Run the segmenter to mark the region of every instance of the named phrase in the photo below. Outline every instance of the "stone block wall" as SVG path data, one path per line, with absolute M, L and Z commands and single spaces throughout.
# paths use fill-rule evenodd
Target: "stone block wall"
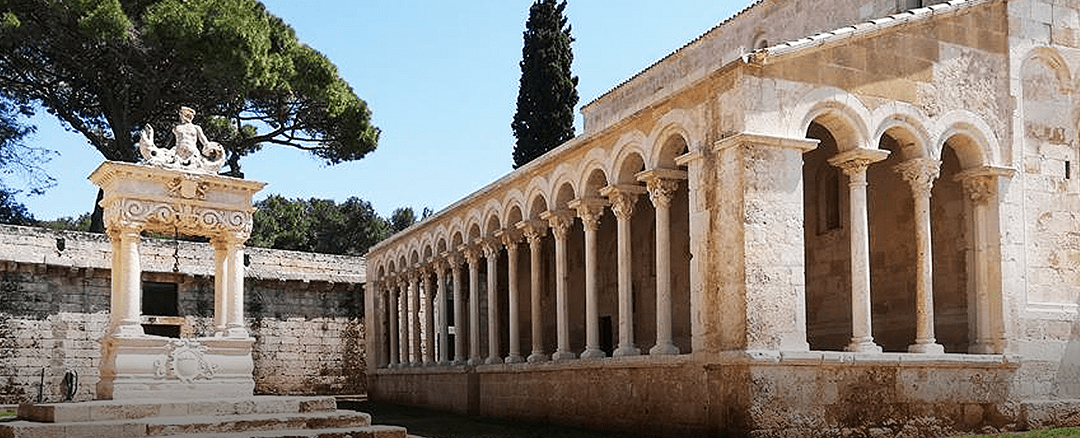
M 61 381 L 67 369 L 77 372 L 80 380 L 76 400 L 93 400 L 101 355 L 100 342 L 108 323 L 111 280 L 108 238 L 97 234 L 66 232 L 0 225 L 0 403 L 15 403 L 35 400 L 44 367 L 43 395 L 46 401 L 62 401 Z M 365 361 L 362 288 L 364 259 L 248 248 L 249 261 L 245 283 L 246 320 L 256 341 L 253 352 L 256 394 L 356 394 L 365 392 Z M 178 325 L 182 337 L 210 335 L 214 306 L 213 251 L 207 244 L 143 238 L 142 246 L 143 282 L 176 283 L 178 317 L 143 315 L 144 324 Z M 180 272 L 172 273 L 173 254 L 180 254 Z

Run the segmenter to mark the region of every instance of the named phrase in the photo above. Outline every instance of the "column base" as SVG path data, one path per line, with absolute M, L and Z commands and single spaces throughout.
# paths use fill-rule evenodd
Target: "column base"
M 231 338 L 249 338 L 250 335 L 247 329 L 242 327 L 233 327 L 228 329 L 226 333 L 226 337 Z
M 504 363 L 512 364 L 513 363 L 521 363 L 525 360 L 522 356 L 518 355 L 511 355 L 507 357 L 506 357 L 504 361 Z
M 141 324 L 123 324 L 125 325 L 120 325 L 111 330 L 112 336 L 120 338 L 139 337 L 146 335 Z
M 485 362 L 487 364 L 503 364 L 504 362 L 502 358 L 498 356 L 489 356 Z
M 649 351 L 649 355 L 678 355 L 680 351 L 674 344 L 658 344 L 653 347 Z
M 545 353 L 534 352 L 528 356 L 527 361 L 529 363 L 535 363 L 546 362 L 550 359 Z
M 569 352 L 557 352 L 552 355 L 552 361 L 560 361 L 571 360 L 576 358 L 576 354 Z
M 845 348 L 845 351 L 861 353 L 882 353 L 882 348 L 871 340 L 865 340 L 861 341 L 853 339 Z
M 910 353 L 933 354 L 943 354 L 945 353 L 943 345 L 937 343 L 933 341 L 922 343 L 918 342 L 909 346 L 908 350 Z
M 466 365 L 468 361 L 464 358 L 456 358 L 452 361 L 451 365 L 459 366 L 462 365 Z
M 470 366 L 474 366 L 479 365 L 483 363 L 483 359 L 476 357 L 478 358 L 471 358 L 465 363 Z
M 641 354 L 640 349 L 633 346 L 620 346 L 613 352 L 613 357 L 622 357 L 637 356 Z
M 968 352 L 972 354 L 996 354 L 997 352 L 994 347 L 994 345 L 988 342 L 983 342 L 975 341 L 977 342 L 969 347 Z
M 605 352 L 599 349 L 595 348 L 587 348 L 580 356 L 581 359 L 597 359 L 604 358 L 607 356 Z

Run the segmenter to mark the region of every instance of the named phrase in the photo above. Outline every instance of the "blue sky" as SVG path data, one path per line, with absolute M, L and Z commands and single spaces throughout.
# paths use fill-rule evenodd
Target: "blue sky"
M 514 140 L 510 126 L 515 108 L 524 25 L 532 0 L 411 1 L 407 0 L 264 0 L 268 10 L 292 25 L 301 41 L 324 53 L 372 110 L 374 123 L 383 130 L 378 149 L 360 161 L 328 167 L 299 151 L 272 145 L 241 162 L 247 178 L 270 183 L 256 198 L 278 193 L 290 198 L 318 198 L 342 200 L 354 195 L 370 202 L 382 216 L 401 206 L 441 209 L 511 171 Z M 749 4 L 751 0 L 571 0 L 566 11 L 575 37 L 573 71 L 579 78 L 580 107 L 675 50 Z M 78 215 L 90 210 L 97 190 L 86 178 L 103 159 L 80 135 L 63 131 L 52 117 L 42 113 L 36 120 L 40 130 L 29 143 L 61 152 L 44 167 L 58 182 L 43 195 L 19 198 L 39 220 Z M 576 130 L 582 131 L 579 113 Z

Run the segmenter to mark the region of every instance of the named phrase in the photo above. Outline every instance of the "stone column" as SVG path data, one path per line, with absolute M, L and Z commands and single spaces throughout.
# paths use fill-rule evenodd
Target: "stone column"
M 432 283 L 431 279 L 432 275 L 432 267 L 425 267 L 421 272 L 423 279 L 423 307 L 424 315 L 420 332 L 422 333 L 422 344 L 421 348 L 422 356 L 422 361 L 424 365 L 431 365 L 433 362 L 433 354 L 435 333 L 434 328 L 435 324 L 434 319 L 433 305 L 434 297 Z
M 650 199 L 656 211 L 656 230 L 655 235 L 656 263 L 656 343 L 649 351 L 649 355 L 679 355 L 679 349 L 673 344 L 672 325 L 672 309 L 670 235 L 670 202 L 678 186 L 679 178 L 685 178 L 685 172 L 659 169 L 640 173 L 636 178 L 646 183 Z
M 228 243 L 226 239 L 218 237 L 211 240 L 211 243 L 214 248 L 215 266 L 215 273 L 214 277 L 215 289 L 215 305 L 213 321 L 215 336 L 226 336 L 228 328 L 227 326 L 228 318 L 228 298 L 227 293 L 229 286 L 227 275 L 232 266 L 228 262 Z
M 390 339 L 389 352 L 389 362 L 388 367 L 393 368 L 399 366 L 399 333 L 399 323 L 398 319 L 399 315 L 398 287 L 393 280 L 388 280 L 386 283 L 389 296 L 389 335 Z
M 530 302 L 531 336 L 532 350 L 526 361 L 533 363 L 547 361 L 548 357 L 544 351 L 541 319 L 542 275 L 542 240 L 546 232 L 546 224 L 541 221 L 522 221 L 515 226 L 522 231 L 529 245 L 530 253 Z
M 447 268 L 446 262 L 442 261 L 438 261 L 434 264 L 436 273 L 437 289 L 436 299 L 437 305 L 437 344 L 437 360 L 439 365 L 445 365 L 449 362 L 448 347 L 449 337 L 447 311 L 447 300 L 446 279 L 445 272 Z
M 520 327 L 518 277 L 518 245 L 520 237 L 516 231 L 510 230 L 503 230 L 496 234 L 507 251 L 508 261 L 508 282 L 509 338 L 508 355 L 505 359 L 505 363 L 519 363 L 524 361 L 520 347 Z
M 940 161 L 927 158 L 916 158 L 902 163 L 895 168 L 911 186 L 914 202 L 914 213 L 917 255 L 916 276 L 916 342 L 908 347 L 910 353 L 944 354 L 944 347 L 936 342 L 934 328 L 933 271 L 933 261 L 930 202 L 933 184 L 940 174 Z
M 480 333 L 479 298 L 479 253 L 477 249 L 472 247 L 462 249 L 464 254 L 469 268 L 469 354 L 468 365 L 478 365 L 482 363 L 480 355 Z
M 420 364 L 420 325 L 419 310 L 420 304 L 419 273 L 415 271 L 408 273 L 409 284 L 408 287 L 408 306 L 407 310 L 408 320 L 408 343 L 409 353 L 408 358 L 410 366 L 415 366 Z
M 633 185 L 617 185 L 603 188 L 600 193 L 610 200 L 613 212 L 617 220 L 617 240 L 618 300 L 619 318 L 618 322 L 619 338 L 619 345 L 612 355 L 616 357 L 640 355 L 640 350 L 634 345 L 634 326 L 632 280 L 632 250 L 631 221 L 638 196 L 646 191 L 643 187 Z
M 226 276 L 228 283 L 228 294 L 229 298 L 227 324 L 227 336 L 234 338 L 246 338 L 250 336 L 246 328 L 244 316 L 244 291 L 243 287 L 245 267 L 243 263 L 244 255 L 243 246 L 247 235 L 239 233 L 232 233 L 226 237 L 228 248 L 225 262 L 229 267 Z
M 140 232 L 141 228 L 133 224 L 123 224 L 109 228 L 108 233 L 112 243 L 113 255 L 111 278 L 110 326 L 109 333 L 117 337 L 126 337 L 139 336 L 145 334 L 141 325 L 141 267 L 139 253 Z
M 464 330 L 464 322 L 463 295 L 461 277 L 461 259 L 459 255 L 454 255 L 449 258 L 452 272 L 453 290 L 453 308 L 455 331 L 455 352 L 454 363 L 459 365 L 466 364 Z
M 584 231 L 585 257 L 585 290 L 586 312 L 586 347 L 580 358 L 585 359 L 606 358 L 605 352 L 600 348 L 597 279 L 597 231 L 607 203 L 603 198 L 581 198 L 571 202 L 570 207 L 576 210 L 582 222 Z
M 556 306 L 557 328 L 557 350 L 552 357 L 554 361 L 573 359 L 577 356 L 570 351 L 569 330 L 568 274 L 567 266 L 566 243 L 567 235 L 573 219 L 573 213 L 565 210 L 543 212 L 541 218 L 548 221 L 555 239 L 556 273 Z
M 971 258 L 973 266 L 968 269 L 971 276 L 974 304 L 974 314 L 975 338 L 969 347 L 969 353 L 980 354 L 992 354 L 1004 352 L 1004 339 L 1002 299 L 1000 288 L 1000 266 L 991 266 L 1000 263 L 1000 251 L 994 251 L 1000 244 L 996 218 L 991 210 L 995 206 L 998 193 L 998 182 L 999 176 L 1011 177 L 1013 170 L 987 167 L 965 171 L 955 176 L 961 182 L 964 191 L 970 202 L 968 209 L 972 216 L 968 221 L 972 236 L 973 253 Z
M 870 164 L 886 159 L 890 152 L 884 150 L 856 149 L 839 154 L 828 160 L 831 165 L 838 167 L 849 177 L 850 209 L 850 237 L 852 292 L 852 338 L 845 350 L 856 352 L 882 352 L 881 347 L 874 343 L 872 333 L 868 221 L 866 194 L 867 180 L 866 171 Z
M 405 366 L 409 365 L 409 344 L 408 321 L 408 290 L 409 286 L 407 278 L 401 277 L 398 283 L 398 297 L 399 305 L 397 309 L 398 313 L 398 324 L 397 328 L 398 334 L 399 366 Z
M 499 311 L 497 281 L 498 275 L 498 263 L 500 244 L 497 239 L 485 239 L 482 245 L 487 264 L 487 278 L 488 334 L 488 356 L 485 363 L 490 364 L 501 364 L 503 360 L 499 352 L 500 347 L 499 318 Z

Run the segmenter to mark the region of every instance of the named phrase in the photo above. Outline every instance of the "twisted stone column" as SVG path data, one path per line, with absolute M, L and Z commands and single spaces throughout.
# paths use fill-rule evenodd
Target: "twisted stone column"
M 619 345 L 612 355 L 616 357 L 640 355 L 640 350 L 634 345 L 634 333 L 632 279 L 632 250 L 631 221 L 638 196 L 646 191 L 639 186 L 628 185 L 606 187 L 600 192 L 610 200 L 612 210 L 617 220 L 617 244 L 618 248 L 617 261 L 618 277 Z
M 856 149 L 836 156 L 828 160 L 831 165 L 838 167 L 849 177 L 850 209 L 850 228 L 852 295 L 852 338 L 845 350 L 856 352 L 882 352 L 881 347 L 874 343 L 872 333 L 868 222 L 866 194 L 867 180 L 866 171 L 870 164 L 886 159 L 890 152 L 882 150 Z
M 944 347 L 936 342 L 934 327 L 933 264 L 930 200 L 933 183 L 940 175 L 940 161 L 927 158 L 916 158 L 902 163 L 895 168 L 911 186 L 914 202 L 914 213 L 917 255 L 916 276 L 916 342 L 908 347 L 910 353 L 944 354 Z

